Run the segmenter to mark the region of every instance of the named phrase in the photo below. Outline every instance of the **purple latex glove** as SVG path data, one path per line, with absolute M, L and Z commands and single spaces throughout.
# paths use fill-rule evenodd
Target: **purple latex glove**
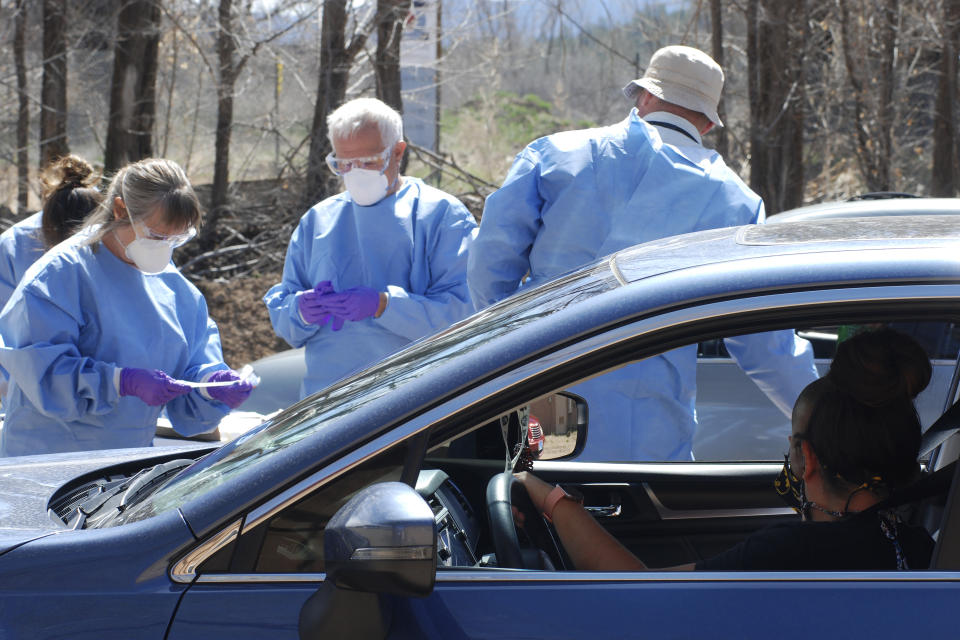
M 133 368 L 122 368 L 120 376 L 120 386 L 119 391 L 121 396 L 136 396 L 150 406 L 160 406 L 179 396 L 187 394 L 191 391 L 191 387 L 181 384 L 162 371 Z
M 301 316 L 305 322 L 322 326 L 330 320 L 331 316 L 321 299 L 325 295 L 334 292 L 331 281 L 322 281 L 312 289 L 302 292 L 298 298 L 298 308 Z
M 380 304 L 380 292 L 372 288 L 362 286 L 350 288 L 339 293 L 325 294 L 322 298 L 325 309 L 337 318 L 353 321 L 357 321 L 372 317 L 376 314 Z
M 217 387 L 211 387 L 206 389 L 206 393 L 212 398 L 225 404 L 232 409 L 234 409 L 241 405 L 250 395 L 254 387 L 252 383 L 242 379 L 240 375 L 232 370 L 219 370 L 210 375 L 206 381 L 211 382 L 237 381 L 237 384 L 231 386 Z

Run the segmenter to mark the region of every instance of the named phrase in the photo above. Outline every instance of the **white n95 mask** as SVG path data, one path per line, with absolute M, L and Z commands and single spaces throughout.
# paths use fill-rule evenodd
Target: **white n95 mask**
M 156 274 L 162 272 L 171 261 L 173 250 L 177 247 L 181 246 L 197 235 L 196 228 L 192 226 L 182 233 L 171 235 L 158 235 L 141 222 L 135 222 L 127 208 L 127 215 L 136 238 L 124 247 L 125 255 L 142 271 L 149 274 Z
M 367 169 L 354 168 L 341 176 L 346 188 L 354 202 L 361 206 L 370 206 L 382 200 L 387 194 L 389 184 L 385 175 L 379 171 Z
M 142 271 L 149 274 L 161 273 L 171 261 L 174 247 L 169 242 L 162 240 L 155 240 L 138 237 L 125 247 L 126 256 Z

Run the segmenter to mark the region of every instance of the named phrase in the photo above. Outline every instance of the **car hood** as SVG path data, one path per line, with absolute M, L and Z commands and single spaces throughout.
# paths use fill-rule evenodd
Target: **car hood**
M 0 458 L 0 554 L 39 537 L 66 530 L 64 524 L 48 513 L 48 505 L 53 494 L 69 481 L 113 466 L 134 463 L 148 466 L 177 453 L 193 453 L 204 445 L 187 444 L 175 447 L 124 449 Z

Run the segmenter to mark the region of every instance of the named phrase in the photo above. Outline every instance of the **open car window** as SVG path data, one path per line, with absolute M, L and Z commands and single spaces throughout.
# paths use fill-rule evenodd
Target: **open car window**
M 769 364 L 761 360 L 741 368 L 731 351 L 755 335 L 708 339 L 697 343 L 696 386 L 683 389 L 666 400 L 648 397 L 644 379 L 683 378 L 683 372 L 666 361 L 634 376 L 627 375 L 621 370 L 608 372 L 589 384 L 605 404 L 600 407 L 591 402 L 591 438 L 581 460 L 658 461 L 691 459 L 706 462 L 779 460 L 782 456 L 784 440 L 790 429 L 788 406 L 793 404 L 781 398 L 779 407 L 749 375 Z M 924 347 L 933 367 L 933 379 L 915 402 L 924 428 L 929 427 L 942 413 L 946 405 L 960 345 L 960 327 L 949 321 L 911 321 L 884 323 L 913 337 Z M 838 342 L 870 324 L 852 323 L 797 328 L 796 337 L 809 344 L 818 375 L 826 374 Z M 673 433 L 674 448 L 667 442 L 655 442 L 645 448 L 636 432 L 657 429 Z M 783 388 L 782 397 L 794 397 L 804 385 L 802 375 L 794 375 L 792 379 L 772 379 Z M 695 397 L 696 424 L 684 423 L 682 418 L 691 415 L 682 401 Z M 633 448 L 630 458 L 616 458 L 616 451 Z M 691 447 L 685 447 L 683 440 L 693 428 Z M 631 431 L 630 436 L 611 437 L 609 432 Z M 596 438 L 610 439 L 615 443 L 598 445 Z M 658 385 L 672 392 L 676 391 L 678 384 L 672 380 L 674 386 Z M 612 411 L 606 406 L 614 402 L 619 407 Z M 764 375 L 756 376 L 763 383 Z M 769 362 L 777 363 L 772 355 Z
M 636 389 L 625 384 L 632 362 L 560 390 L 580 393 L 587 403 L 586 447 L 581 455 L 551 456 L 549 443 L 536 458 L 534 472 L 549 482 L 556 482 L 581 494 L 588 510 L 616 538 L 652 568 L 700 563 L 724 553 L 755 532 L 772 525 L 795 523 L 799 517 L 774 490 L 774 479 L 782 467 L 790 432 L 790 419 L 760 389 L 729 354 L 711 360 L 716 369 L 705 373 L 702 352 L 698 354 L 696 396 L 698 421 L 693 434 L 693 459 L 633 459 L 622 453 L 600 465 L 591 465 L 591 438 L 608 438 L 596 416 L 611 417 L 619 430 L 652 428 L 650 413 L 629 408 L 605 413 L 595 403 L 618 398 L 624 389 Z M 504 445 L 496 426 L 492 424 L 450 441 L 436 444 L 428 454 L 428 464 L 444 469 L 481 506 L 485 479 L 503 467 Z M 931 382 L 916 402 L 925 430 L 942 414 L 957 364 L 958 333 L 955 324 L 944 321 L 883 322 L 918 339 L 934 366 Z M 853 323 L 815 326 L 788 332 L 810 348 L 817 375 L 825 375 L 838 343 L 871 324 Z M 908 525 L 936 534 L 944 493 L 921 505 L 907 505 L 902 514 Z M 631 443 L 629 434 L 617 434 L 615 449 L 622 451 Z M 749 334 L 717 339 L 720 344 L 749 341 Z M 541 431 L 548 444 L 557 433 L 550 422 Z M 683 354 L 698 344 L 671 350 Z M 539 399 L 532 399 L 521 407 L 534 407 Z M 794 387 L 798 393 L 805 381 Z

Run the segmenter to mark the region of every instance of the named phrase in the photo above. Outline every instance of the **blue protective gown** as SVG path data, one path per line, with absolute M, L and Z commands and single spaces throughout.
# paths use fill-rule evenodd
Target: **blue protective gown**
M 18 283 L 30 265 L 40 258 L 46 250 L 42 236 L 42 210 L 17 223 L 0 234 L 0 309 L 4 306 L 11 296 Z
M 762 200 L 727 167 L 721 156 L 678 133 L 670 138 L 674 144 L 664 144 L 658 131 L 633 112 L 624 121 L 607 127 L 558 133 L 536 140 L 519 153 L 501 188 L 487 198 L 477 240 L 471 250 L 467 279 L 473 300 L 479 309 L 513 293 L 528 270 L 531 280 L 522 286 L 533 286 L 598 258 L 636 244 L 693 231 L 762 222 L 765 216 Z M 587 400 L 590 418 L 586 446 L 579 460 L 691 460 L 696 419 L 696 345 L 691 345 L 650 358 L 570 388 Z M 800 390 L 816 377 L 811 346 L 787 331 L 759 334 L 726 344 L 737 362 L 787 416 Z
M 473 312 L 466 283 L 467 254 L 477 228 L 472 216 L 457 199 L 414 178 L 405 177 L 398 191 L 368 208 L 354 204 L 347 191 L 329 198 L 312 207 L 302 218 L 291 239 L 286 256 L 282 282 L 271 288 L 264 297 L 275 332 L 294 347 L 306 345 L 306 375 L 301 388 L 301 397 L 314 393 L 352 372 L 373 363 L 398 350 L 414 340 L 443 329 Z M 345 323 L 340 331 L 333 332 L 331 322 L 322 327 L 304 322 L 298 310 L 297 294 L 329 279 L 336 292 L 361 285 L 389 293 L 388 305 L 380 317 Z
M 651 240 L 694 231 L 759 222 L 765 218 L 762 200 L 745 186 L 714 151 L 692 160 L 672 145 L 663 145 L 655 129 L 644 122 L 634 110 L 625 121 L 603 128 L 558 133 L 534 141 L 518 155 L 501 188 L 487 198 L 477 240 L 471 250 L 468 269 L 468 284 L 478 310 L 515 292 L 523 276 L 530 271 L 530 287 L 613 252 Z
M 6 412 L 0 445 L 1 455 L 22 455 L 151 445 L 158 416 L 163 408 L 177 432 L 189 436 L 212 430 L 230 409 L 220 402 L 206 399 L 195 390 L 160 407 L 151 407 L 135 396 L 118 396 L 119 370 L 124 367 L 159 369 L 178 379 L 199 380 L 212 371 L 224 368 L 219 334 L 201 293 L 171 264 L 160 274 L 149 275 L 122 261 L 101 244 L 96 252 L 81 232 L 52 249 L 31 266 L 0 314 L 0 364 L 12 378 L 3 402 Z

